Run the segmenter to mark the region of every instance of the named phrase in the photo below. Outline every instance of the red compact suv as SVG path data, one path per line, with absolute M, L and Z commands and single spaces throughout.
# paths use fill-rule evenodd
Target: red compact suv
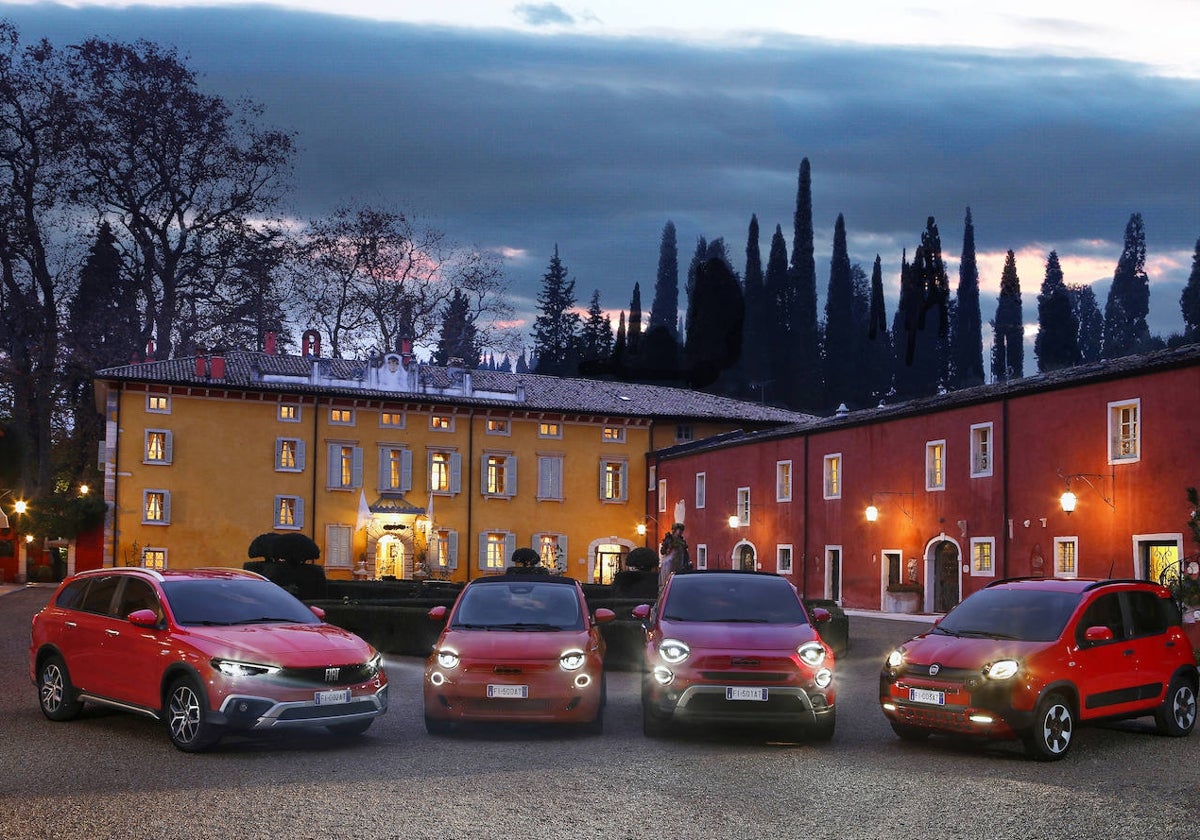
M 172 743 L 187 753 L 212 746 L 224 732 L 322 726 L 339 735 L 362 734 L 387 707 L 387 679 L 378 653 L 358 636 L 323 622 L 319 610 L 309 608 L 285 590 L 260 575 L 237 569 L 161 571 L 130 567 L 86 571 L 65 580 L 32 622 L 29 673 L 38 691 L 41 710 L 49 720 L 66 721 L 78 715 L 86 701 L 163 720 Z
M 1063 759 L 1072 745 L 1077 723 L 1153 715 L 1160 733 L 1186 737 L 1195 726 L 1197 711 L 1197 670 L 1194 652 L 1182 629 L 1179 607 L 1165 587 L 1139 580 L 1017 579 L 996 581 L 965 599 L 927 632 L 892 650 L 880 674 L 879 696 L 883 712 L 900 738 L 918 739 L 933 733 L 999 739 L 1022 739 L 1030 756 L 1039 760 Z
M 771 725 L 799 738 L 830 740 L 835 728 L 834 654 L 822 639 L 815 625 L 830 620 L 829 611 L 816 607 L 810 616 L 793 584 L 775 574 L 735 571 L 698 571 L 673 574 L 654 605 L 638 605 L 632 614 L 646 623 L 645 666 L 642 682 L 643 731 L 649 738 L 664 734 L 674 723 Z

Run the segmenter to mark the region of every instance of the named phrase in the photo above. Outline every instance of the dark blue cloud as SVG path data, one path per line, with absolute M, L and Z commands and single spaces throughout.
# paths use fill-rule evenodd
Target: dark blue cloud
M 890 286 L 895 285 L 902 248 L 914 249 L 928 215 L 937 217 L 947 257 L 960 253 L 964 209 L 972 207 L 979 251 L 1019 250 L 1034 242 L 1067 257 L 1078 242 L 1103 240 L 1114 267 L 1129 213 L 1143 213 L 1150 253 L 1191 252 L 1200 232 L 1200 82 L 1155 77 L 1144 68 L 1111 61 L 976 52 L 851 46 L 782 35 L 747 48 L 683 45 L 656 40 L 541 36 L 376 23 L 262 9 L 135 11 L 0 6 L 28 39 L 44 36 L 61 45 L 92 34 L 123 39 L 142 37 L 177 45 L 214 90 L 231 98 L 247 96 L 266 105 L 269 122 L 300 132 L 293 211 L 302 216 L 324 213 L 344 201 L 388 202 L 426 216 L 460 242 L 525 250 L 508 271 L 519 302 L 532 301 L 556 243 L 584 304 L 596 288 L 606 308 L 625 308 L 636 280 L 649 309 L 662 226 L 669 218 L 677 225 L 683 266 L 698 236 L 724 237 L 740 260 L 751 213 L 760 217 L 764 258 L 776 223 L 789 241 L 798 166 L 805 156 L 812 164 L 819 278 L 826 274 L 834 219 L 845 213 L 853 259 L 868 267 L 880 252 Z M 1152 329 L 1167 333 L 1181 328 L 1177 293 L 1191 259 L 1173 275 L 1152 278 Z M 1030 319 L 1043 265 L 1019 265 Z M 558 6 L 529 4 L 516 9 L 552 23 Z

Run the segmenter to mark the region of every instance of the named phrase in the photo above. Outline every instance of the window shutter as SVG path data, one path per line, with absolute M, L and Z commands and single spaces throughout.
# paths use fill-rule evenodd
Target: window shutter
M 511 565 L 511 557 L 516 547 L 516 539 L 515 534 L 509 533 L 505 536 L 504 547 L 505 555 L 503 559 L 504 563 L 503 564 L 506 568 Z
M 406 448 L 401 450 L 401 485 L 400 490 L 404 492 L 412 491 L 412 451 Z
M 172 463 L 173 459 L 173 432 L 168 430 L 164 434 L 164 461 L 167 463 Z
M 461 454 L 457 452 L 450 453 L 450 492 L 456 494 L 461 492 Z
M 538 462 L 538 480 L 537 499 L 551 498 L 551 480 L 550 476 L 551 470 L 550 459 L 545 457 L 539 457 Z
M 447 535 L 448 548 L 447 551 L 447 560 L 450 569 L 457 569 L 458 565 L 458 535 L 457 531 L 449 531 Z
M 568 538 L 564 533 L 557 536 L 557 543 L 562 555 L 564 566 L 564 574 L 569 565 Z
M 171 495 L 169 491 L 163 491 L 163 522 L 169 524 L 171 520 Z
M 298 471 L 303 471 L 305 468 L 306 442 L 299 438 L 296 442 L 296 463 Z
M 506 458 L 505 489 L 504 487 L 505 495 L 512 497 L 517 494 L 517 457 L 513 455 Z
M 283 463 L 282 460 L 282 455 L 284 443 L 284 438 L 277 438 L 275 444 L 275 458 L 274 463 L 277 470 L 281 468 Z
M 361 447 L 352 447 L 352 487 L 358 488 L 362 486 L 363 482 L 363 470 L 364 466 L 363 451 Z
M 295 508 L 294 523 L 296 528 L 304 528 L 304 499 L 301 497 L 295 497 Z
M 487 569 L 486 563 L 487 559 L 488 535 L 486 532 L 481 532 L 478 536 L 479 541 L 477 559 L 477 568 L 482 571 Z
M 619 497 L 621 501 L 628 501 L 628 463 L 622 463 L 620 467 L 620 495 Z
M 391 490 L 390 481 L 390 449 L 386 447 L 379 447 L 378 452 L 377 483 L 377 487 L 380 492 L 385 492 Z
M 335 444 L 327 444 L 327 461 L 328 467 L 326 488 L 331 489 L 341 486 L 340 477 L 340 447 Z
M 598 497 L 602 500 L 606 499 L 606 479 L 607 463 L 601 459 L 599 465 L 598 488 Z

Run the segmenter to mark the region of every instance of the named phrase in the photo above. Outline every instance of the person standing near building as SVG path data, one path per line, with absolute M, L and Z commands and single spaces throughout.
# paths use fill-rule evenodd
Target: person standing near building
M 660 562 L 659 567 L 659 586 L 660 592 L 672 574 L 690 568 L 690 560 L 688 556 L 688 546 L 683 534 L 685 525 L 681 522 L 676 522 L 669 533 L 664 536 L 659 549 Z

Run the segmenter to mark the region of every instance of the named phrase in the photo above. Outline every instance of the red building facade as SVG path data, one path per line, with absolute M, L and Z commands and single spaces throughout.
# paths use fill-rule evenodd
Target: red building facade
M 943 396 L 835 416 L 770 432 L 730 436 L 652 453 L 649 520 L 661 531 L 683 511 L 694 563 L 711 568 L 745 567 L 787 575 L 808 597 L 830 597 L 850 608 L 944 612 L 967 595 L 1001 576 L 1158 578 L 1184 570 L 1200 546 L 1191 543 L 1187 488 L 1200 485 L 1200 451 L 1193 419 L 1200 415 L 1200 347 L 1192 346 L 957 392 Z M 1068 490 L 1076 497 L 1073 513 L 1064 510 Z

